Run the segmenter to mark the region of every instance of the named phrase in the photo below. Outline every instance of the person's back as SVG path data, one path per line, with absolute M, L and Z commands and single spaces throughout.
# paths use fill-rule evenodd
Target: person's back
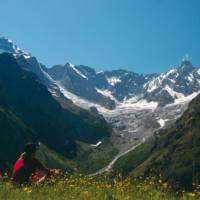
M 37 146 L 35 144 L 29 143 L 25 145 L 25 147 L 24 152 L 16 162 L 14 166 L 13 172 L 12 175 L 12 180 L 17 183 L 21 184 L 28 183 L 31 176 L 35 173 L 37 169 L 41 170 L 48 175 L 50 174 L 50 170 L 44 167 L 40 161 L 35 158 L 35 154 L 37 150 Z

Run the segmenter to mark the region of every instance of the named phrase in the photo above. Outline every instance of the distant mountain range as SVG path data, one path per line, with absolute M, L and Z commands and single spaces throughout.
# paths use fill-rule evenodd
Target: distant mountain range
M 117 70 L 101 72 L 96 72 L 91 68 L 80 65 L 76 66 L 69 63 L 63 66 L 54 66 L 46 71 L 52 78 L 55 81 L 68 92 L 68 97 L 70 98 L 70 93 L 88 101 L 99 105 L 111 110 L 114 109 L 121 104 L 144 102 L 149 103 L 154 103 L 158 106 L 164 106 L 168 104 L 179 103 L 183 102 L 200 91 L 200 69 L 193 67 L 189 60 L 183 60 L 180 66 L 172 69 L 165 73 L 159 74 L 142 75 L 132 72 L 124 70 Z
M 147 103 L 153 103 L 158 106 L 164 106 L 168 104 L 181 103 L 194 96 L 200 91 L 200 68 L 194 68 L 189 60 L 183 59 L 179 67 L 173 68 L 165 73 L 159 74 L 155 74 L 143 75 L 124 70 L 118 70 L 97 72 L 92 68 L 82 65 L 74 65 L 70 63 L 63 65 L 56 65 L 51 68 L 46 68 L 43 64 L 39 63 L 37 59 L 30 54 L 18 48 L 12 41 L 5 38 L 0 38 L 0 52 L 10 52 L 15 56 L 18 62 L 24 69 L 28 69 L 35 73 L 48 88 L 51 93 L 56 97 L 64 95 L 67 98 L 71 100 L 76 104 L 88 108 L 94 106 L 98 107 L 98 105 L 111 110 L 122 104 Z M 81 100 L 84 103 L 81 105 Z

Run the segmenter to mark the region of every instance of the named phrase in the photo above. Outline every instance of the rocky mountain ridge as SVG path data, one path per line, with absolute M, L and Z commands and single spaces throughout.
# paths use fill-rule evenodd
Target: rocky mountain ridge
M 155 103 L 161 107 L 166 105 L 186 101 L 189 96 L 198 93 L 200 90 L 200 69 L 192 66 L 191 62 L 187 60 L 183 60 L 179 66 L 170 70 L 165 73 L 159 74 L 142 75 L 132 72 L 124 70 L 117 70 L 101 72 L 96 72 L 91 68 L 85 66 L 79 65 L 76 66 L 69 63 L 63 66 L 54 66 L 47 70 L 50 76 L 66 90 L 71 93 L 77 96 L 94 104 L 97 104 L 107 109 L 112 110 L 121 104 L 126 104 L 131 102 L 133 104 L 137 102 Z
M 125 70 L 117 70 L 96 72 L 95 70 L 87 66 L 81 65 L 74 65 L 70 63 L 66 63 L 65 65 L 56 65 L 51 68 L 47 68 L 42 64 L 38 62 L 37 58 L 26 52 L 18 48 L 12 41 L 5 38 L 0 38 L 0 48 L 1 52 L 10 52 L 17 58 L 18 62 L 23 68 L 28 69 L 37 74 L 43 84 L 45 84 L 54 96 L 64 96 L 80 106 L 87 108 L 94 106 L 98 107 L 99 106 L 109 110 L 115 109 L 122 104 L 134 104 L 139 102 L 152 105 L 152 103 L 156 104 L 161 107 L 170 104 L 183 102 L 190 98 L 190 95 L 194 95 L 200 91 L 200 68 L 195 68 L 188 59 L 184 58 L 179 66 L 171 69 L 165 73 L 144 75 Z M 77 98 L 87 103 L 77 103 Z

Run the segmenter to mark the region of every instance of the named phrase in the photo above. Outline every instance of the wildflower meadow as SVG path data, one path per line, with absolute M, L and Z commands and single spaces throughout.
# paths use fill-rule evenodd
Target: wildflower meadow
M 13 183 L 6 178 L 2 178 L 0 182 L 0 199 L 5 200 L 70 200 L 161 200 L 174 200 L 181 199 L 179 200 L 194 199 L 200 199 L 200 195 L 199 186 L 195 187 L 198 189 L 190 192 L 182 191 L 176 192 L 172 191 L 170 185 L 169 185 L 161 180 L 158 180 L 154 177 L 143 179 L 137 179 L 133 180 L 127 179 L 122 179 L 120 175 L 113 179 L 112 179 L 106 175 L 104 175 L 97 177 L 91 177 L 80 175 L 71 175 L 67 173 L 61 177 L 52 178 L 47 180 L 43 183 L 36 185 L 25 185 L 23 186 L 13 185 Z

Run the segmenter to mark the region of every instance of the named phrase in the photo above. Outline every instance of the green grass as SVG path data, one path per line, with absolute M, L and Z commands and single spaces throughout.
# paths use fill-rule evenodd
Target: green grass
M 79 170 L 83 173 L 87 174 L 96 172 L 98 170 L 105 167 L 108 163 L 112 161 L 116 154 L 117 156 L 118 150 L 115 148 L 114 148 L 112 144 L 108 138 L 105 138 L 102 143 L 102 144 L 95 148 L 88 145 L 84 143 L 80 143 L 79 141 L 79 149 L 77 157 L 74 160 L 75 163 L 79 166 Z
M 71 160 L 68 159 L 63 156 L 57 152 L 49 148 L 43 144 L 41 144 L 38 152 L 37 153 L 37 157 L 44 165 L 49 167 L 50 168 L 57 168 L 66 171 L 74 171 L 75 167 L 76 169 L 77 167 L 76 163 Z
M 123 156 L 117 160 L 113 167 L 113 173 L 119 173 L 123 175 L 123 176 L 127 176 L 129 173 L 143 162 L 151 155 L 151 151 L 153 144 L 153 138 L 152 138 L 145 143 L 136 148 L 135 150 L 130 152 L 124 156 Z M 140 174 L 139 172 L 138 174 Z
M 165 183 L 159 180 L 158 183 L 155 178 L 151 178 L 144 180 L 123 180 L 119 177 L 111 180 L 106 176 L 102 176 L 97 178 L 91 177 L 85 177 L 78 175 L 75 176 L 67 174 L 61 178 L 53 179 L 47 182 L 42 185 L 32 186 L 25 186 L 21 187 L 13 185 L 10 181 L 0 181 L 0 199 L 5 200 L 67 200 L 174 200 L 199 199 L 199 191 L 188 193 L 181 192 L 179 193 L 175 193 L 171 192 L 170 187 Z
M 54 151 L 43 144 L 41 145 L 38 153 L 37 156 L 42 163 L 46 166 L 50 168 L 58 168 L 62 170 L 63 171 L 69 171 L 73 172 L 78 170 L 82 173 L 87 174 L 93 173 L 106 166 L 115 156 L 118 152 L 118 150 L 114 148 L 108 138 L 106 138 L 102 143 L 102 144 L 97 147 L 93 147 L 89 144 L 83 142 L 77 141 L 78 149 L 76 157 L 72 159 L 68 159 L 64 157 L 60 154 Z

